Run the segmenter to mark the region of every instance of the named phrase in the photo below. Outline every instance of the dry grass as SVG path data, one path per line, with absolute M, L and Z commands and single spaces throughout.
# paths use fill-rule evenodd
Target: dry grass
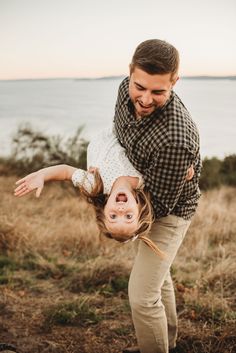
M 135 342 L 127 294 L 127 282 L 134 255 L 131 244 L 122 245 L 107 239 L 99 239 L 92 209 L 83 202 L 79 202 L 75 191 L 68 185 L 47 185 L 41 198 L 37 199 L 32 195 L 23 199 L 13 198 L 14 177 L 0 177 L 1 202 L 0 225 L 0 341 L 17 344 L 22 352 L 39 353 L 54 352 L 58 353 L 87 352 L 120 352 L 122 347 Z M 223 187 L 221 189 L 205 192 L 185 240 L 174 263 L 172 271 L 175 282 L 180 325 L 179 340 L 183 353 L 227 353 L 234 352 L 236 342 L 235 325 L 236 319 L 235 284 L 236 262 L 236 220 L 235 215 L 236 189 Z
M 7 232 L 12 236 L 7 236 L 8 242 L 5 246 L 8 250 L 12 250 L 12 243 L 15 244 L 14 249 L 21 255 L 28 252 L 48 254 L 48 255 L 61 253 L 68 251 L 74 254 L 83 255 L 84 253 L 97 254 L 99 243 L 93 213 L 90 207 L 84 202 L 79 202 L 73 189 L 68 186 L 63 188 L 59 185 L 48 185 L 42 196 L 38 200 L 32 194 L 23 199 L 15 199 L 12 195 L 15 180 L 12 178 L 1 178 L 1 187 L 4 192 L 2 194 L 2 203 L 5 210 L 1 215 L 1 225 L 0 231 L 4 233 L 6 228 Z
M 186 285 L 187 292 L 185 296 L 188 301 L 197 303 L 212 311 L 222 311 L 222 315 L 227 315 L 232 309 L 236 310 L 236 300 L 234 291 L 236 287 L 235 279 L 236 267 L 236 219 L 235 215 L 236 197 L 236 189 L 224 187 L 218 190 L 213 190 L 205 193 L 201 200 L 197 213 L 193 220 L 186 238 L 174 263 L 175 278 L 178 282 Z

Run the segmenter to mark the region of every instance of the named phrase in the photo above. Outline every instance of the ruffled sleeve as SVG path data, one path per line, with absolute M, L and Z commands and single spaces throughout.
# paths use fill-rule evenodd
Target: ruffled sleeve
M 85 191 L 91 192 L 94 186 L 95 182 L 94 174 L 81 169 L 77 169 L 72 175 L 72 181 L 75 187 L 82 186 L 87 190 Z

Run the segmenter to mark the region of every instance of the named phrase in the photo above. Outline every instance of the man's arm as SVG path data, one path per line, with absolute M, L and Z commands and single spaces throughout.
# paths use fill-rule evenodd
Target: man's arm
M 160 217 L 170 214 L 177 203 L 186 182 L 188 171 L 193 162 L 193 155 L 188 150 L 181 146 L 167 146 L 159 152 L 149 169 L 146 170 L 143 176 L 145 184 L 145 186 L 151 195 L 156 215 Z

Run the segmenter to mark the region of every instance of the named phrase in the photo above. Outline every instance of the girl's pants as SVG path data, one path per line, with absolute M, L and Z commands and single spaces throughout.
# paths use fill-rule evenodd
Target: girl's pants
M 141 353 L 168 353 L 168 350 L 175 347 L 177 334 L 177 319 L 175 297 L 174 290 L 170 273 L 170 267 L 182 242 L 190 223 L 182 218 L 170 214 L 169 216 L 161 218 L 153 224 L 150 237 L 165 254 L 164 260 L 157 255 L 141 240 L 135 242 L 137 252 L 133 268 L 131 272 L 129 283 L 129 297 L 135 329 L 139 347 Z

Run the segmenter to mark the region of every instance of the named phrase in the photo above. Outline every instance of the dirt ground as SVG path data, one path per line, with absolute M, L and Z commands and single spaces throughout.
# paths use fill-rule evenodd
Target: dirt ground
M 122 352 L 122 348 L 136 344 L 129 308 L 124 306 L 124 301 L 127 306 L 127 294 L 121 292 L 114 296 L 95 293 L 90 294 L 93 303 L 98 313 L 102 314 L 102 319 L 95 323 L 68 325 L 47 322 L 48 318 L 45 314 L 45 309 L 60 302 L 75 301 L 81 294 L 72 293 L 62 287 L 60 279 L 38 280 L 30 289 L 19 283 L 17 288 L 11 289 L 12 285 L 6 286 L 1 286 L 1 299 L 0 306 L 1 310 L 0 323 L 0 342 L 7 342 L 17 346 L 19 353 L 87 353 L 95 352 L 102 353 L 115 353 Z M 178 343 L 182 353 L 202 353 L 206 352 L 217 353 L 235 353 L 236 341 L 235 326 L 223 325 L 219 322 L 211 323 L 205 319 L 203 312 L 199 318 L 195 312 L 184 309 L 181 303 L 181 291 L 177 293 L 180 328 Z M 24 278 L 22 273 L 19 278 Z
M 129 273 L 133 259 L 130 244 L 122 248 L 111 242 L 102 246 L 98 244 L 97 231 L 87 206 L 79 202 L 76 195 L 64 188 L 51 186 L 45 190 L 43 195 L 37 202 L 33 196 L 24 201 L 15 200 L 12 195 L 15 177 L 1 177 L 0 182 L 0 320 L 0 342 L 16 345 L 19 353 L 120 353 L 124 347 L 136 344 L 127 291 Z M 179 321 L 179 333 L 178 344 L 180 353 L 236 353 L 235 249 L 236 223 L 235 217 L 236 189 L 229 188 L 209 192 L 202 198 L 198 213 L 173 265 L 172 272 L 175 286 Z

